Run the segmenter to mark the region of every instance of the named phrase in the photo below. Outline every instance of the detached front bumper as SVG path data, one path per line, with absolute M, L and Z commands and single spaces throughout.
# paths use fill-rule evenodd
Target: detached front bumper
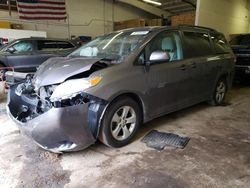
M 75 151 L 83 149 L 95 143 L 96 139 L 91 128 L 89 118 L 90 112 L 88 103 L 66 107 L 58 108 L 52 108 L 46 112 L 34 118 L 32 118 L 26 122 L 21 122 L 18 118 L 18 111 L 25 105 L 32 109 L 34 104 L 28 103 L 23 98 L 23 96 L 19 96 L 15 94 L 14 88 L 9 90 L 7 109 L 8 114 L 20 129 L 24 133 L 29 136 L 41 147 L 47 150 L 54 152 Z

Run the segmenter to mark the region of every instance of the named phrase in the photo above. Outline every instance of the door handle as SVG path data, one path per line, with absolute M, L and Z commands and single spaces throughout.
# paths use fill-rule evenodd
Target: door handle
M 186 65 L 184 64 L 183 63 L 180 67 L 181 70 L 186 70 Z
M 197 66 L 195 62 L 191 63 L 191 68 L 196 68 Z

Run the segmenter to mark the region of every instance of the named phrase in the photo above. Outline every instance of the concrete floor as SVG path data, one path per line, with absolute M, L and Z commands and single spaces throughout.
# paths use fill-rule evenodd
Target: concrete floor
M 61 155 L 54 154 L 43 150 L 39 148 L 30 140 L 19 132 L 6 115 L 5 104 L 3 100 L 0 103 L 0 187 L 112 187 L 171 187 L 175 188 L 190 187 L 216 187 L 221 188 L 250 187 L 250 86 L 237 86 L 230 92 L 230 105 L 222 107 L 212 107 L 206 104 L 200 104 L 190 108 L 154 120 L 142 127 L 137 137 L 133 143 L 125 147 L 118 149 L 112 149 L 98 143 L 83 151 Z M 184 150 L 179 149 L 167 148 L 160 152 L 146 147 L 144 143 L 140 142 L 144 135 L 152 129 L 175 133 L 184 136 L 192 137 L 189 143 Z

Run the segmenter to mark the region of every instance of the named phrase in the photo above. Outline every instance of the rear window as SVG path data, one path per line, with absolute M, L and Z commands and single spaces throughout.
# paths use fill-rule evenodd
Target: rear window
M 224 35 L 217 33 L 218 34 L 212 33 L 211 36 L 211 38 L 213 42 L 216 54 L 220 54 L 229 53 L 231 50 L 227 41 L 224 36 Z
M 185 56 L 188 58 L 198 57 L 203 56 L 207 56 L 212 54 L 212 51 L 208 34 L 204 32 L 189 32 L 185 31 L 184 34 L 184 39 L 186 46 L 186 51 Z
M 60 50 L 72 48 L 75 47 L 72 44 L 66 41 L 60 41 L 44 40 L 40 40 L 38 41 L 37 42 L 38 46 L 38 50 L 41 51 L 49 51 Z

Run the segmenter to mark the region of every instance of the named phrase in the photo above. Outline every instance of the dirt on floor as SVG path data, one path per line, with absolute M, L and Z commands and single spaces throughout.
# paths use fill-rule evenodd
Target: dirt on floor
M 68 153 L 61 155 L 55 154 L 45 151 L 37 146 L 28 138 L 20 133 L 19 131 L 6 115 L 5 100 L 0 101 L 0 187 L 105 187 L 109 188 L 124 187 L 165 187 L 169 188 L 198 187 L 216 187 L 221 188 L 250 187 L 250 86 L 235 86 L 229 96 L 230 102 L 224 106 L 218 107 L 212 107 L 204 103 L 192 107 L 175 113 L 170 114 L 152 121 L 142 127 L 133 143 L 125 147 L 117 149 L 108 148 L 99 142 L 85 150 L 78 152 Z M 185 149 L 175 149 L 167 146 L 163 151 L 159 151 L 149 148 L 140 141 L 151 129 L 192 137 Z

